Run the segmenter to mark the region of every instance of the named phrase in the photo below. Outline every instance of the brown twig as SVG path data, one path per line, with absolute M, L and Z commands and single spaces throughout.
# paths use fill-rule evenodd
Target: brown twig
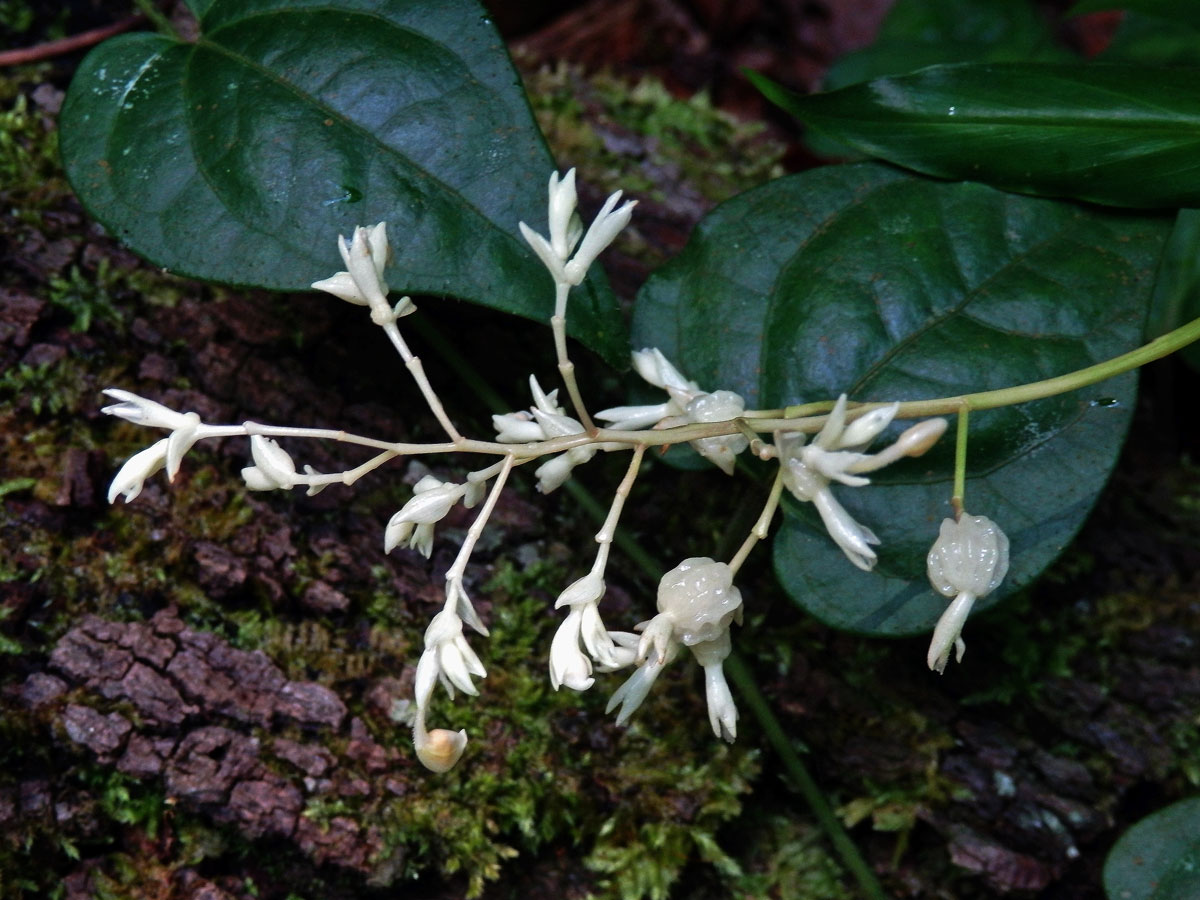
M 131 16 L 111 24 L 69 37 L 47 42 L 29 47 L 0 52 L 0 67 L 36 62 L 51 58 L 91 46 L 144 22 L 146 18 L 140 14 Z

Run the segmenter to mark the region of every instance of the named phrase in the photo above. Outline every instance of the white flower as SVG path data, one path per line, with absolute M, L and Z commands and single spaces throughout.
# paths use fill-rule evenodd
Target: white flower
M 112 481 L 108 493 L 108 503 L 113 503 L 118 495 L 124 495 L 127 503 L 133 500 L 140 494 L 145 480 L 164 467 L 167 456 L 169 439 L 165 438 L 136 454 L 125 462 Z
M 556 632 L 552 641 L 549 662 L 550 678 L 552 686 L 557 691 L 562 684 L 576 691 L 585 691 L 595 682 L 591 676 L 592 664 L 589 658 L 580 650 L 581 628 L 583 617 L 583 607 L 572 607 L 568 614 Z
M 195 412 L 179 413 L 163 405 L 130 392 L 118 389 L 105 389 L 102 393 L 120 402 L 102 408 L 102 412 L 142 426 L 168 429 L 172 432 L 169 439 L 165 461 L 168 481 L 172 481 L 177 473 L 182 458 L 195 442 L 205 436 L 206 427 L 202 425 L 199 415 Z
M 723 672 L 723 662 L 731 651 L 731 640 L 726 629 L 717 638 L 692 645 L 690 649 L 705 673 L 706 697 L 710 724 L 716 736 L 731 743 L 736 737 L 737 710 Z
M 478 691 L 472 681 L 472 676 L 486 677 L 486 670 L 463 636 L 463 621 L 454 610 L 444 609 L 434 616 L 426 630 L 424 639 L 425 649 L 418 663 L 415 681 L 415 698 L 419 709 L 427 708 L 435 682 L 440 680 L 450 696 L 454 697 L 454 687 L 471 696 L 478 695 Z
M 870 572 L 878 558 L 871 546 L 881 542 L 873 531 L 855 520 L 835 498 L 830 487 L 832 480 L 851 487 L 865 486 L 871 482 L 859 473 L 875 470 L 904 456 L 918 456 L 927 451 L 946 429 L 945 419 L 930 419 L 910 427 L 890 446 L 875 454 L 861 452 L 893 421 L 899 403 L 875 409 L 846 425 L 846 394 L 839 398 L 822 429 L 811 444 L 805 445 L 804 435 L 797 433 L 782 435 L 777 445 L 782 460 L 784 485 L 799 500 L 813 503 L 830 535 L 854 565 Z
M 159 403 L 124 390 L 111 388 L 102 390 L 103 394 L 120 402 L 102 408 L 101 412 L 142 426 L 176 430 L 190 426 L 196 413 L 179 413 Z
M 251 434 L 251 452 L 254 465 L 242 469 L 241 474 L 249 490 L 260 491 L 292 488 L 296 483 L 297 474 L 295 465 L 289 454 L 281 448 L 275 440 L 258 434 Z
M 523 411 L 493 416 L 493 423 L 497 431 L 497 441 L 508 443 L 528 443 L 583 433 L 584 429 L 581 423 L 567 414 L 557 403 L 557 389 L 547 393 L 541 387 L 535 376 L 531 375 L 529 381 L 534 404 L 528 412 Z M 584 447 L 577 447 L 550 459 L 539 466 L 535 472 L 538 490 L 544 494 L 552 492 L 568 480 L 574 467 L 589 461 L 601 447 L 595 444 Z
M 635 657 L 639 668 L 614 694 L 606 708 L 610 711 L 621 704 L 617 722 L 622 725 L 644 700 L 662 668 L 675 657 L 680 646 L 688 646 L 705 670 L 706 690 L 710 721 L 716 736 L 732 741 L 736 733 L 737 714 L 721 665 L 730 652 L 729 626 L 741 621 L 742 603 L 740 592 L 732 583 L 732 571 L 727 564 L 705 557 L 686 559 L 662 578 L 659 584 L 657 606 L 660 612 L 644 626 Z
M 573 257 L 568 258 L 579 239 L 579 232 L 574 215 L 577 198 L 573 168 L 560 180 L 556 171 L 550 178 L 548 218 L 551 238 L 547 239 L 520 221 L 518 229 L 558 284 L 578 285 L 582 282 L 591 264 L 629 222 L 637 201 L 630 201 L 616 209 L 623 193 L 619 190 L 609 197 L 589 228 Z
M 951 649 L 956 649 L 956 660 L 960 662 L 966 649 L 960 633 L 976 599 L 983 597 L 997 588 L 1007 573 L 1009 562 L 1009 541 L 1001 529 L 987 517 L 964 514 L 956 521 L 949 518 L 943 520 L 938 538 L 927 556 L 927 572 L 934 589 L 944 596 L 954 598 L 935 627 L 927 657 L 929 668 L 942 674 L 948 661 Z
M 469 492 L 468 485 L 444 482 L 431 475 L 425 475 L 414 487 L 414 495 L 402 508 L 391 517 L 385 529 L 384 542 L 385 553 L 389 553 L 399 544 L 407 541 L 410 548 L 416 549 L 427 558 L 431 555 L 434 524 L 442 520 L 454 505 Z M 478 495 L 471 489 L 472 497 Z
M 594 447 L 574 448 L 547 461 L 535 470 L 535 475 L 538 479 L 537 488 L 540 493 L 547 494 L 555 490 L 568 480 L 574 468 L 590 460 L 596 451 Z
M 521 411 L 492 416 L 493 424 L 497 432 L 497 441 L 504 443 L 527 443 L 545 440 L 546 436 L 540 425 L 529 412 Z
M 618 407 L 600 411 L 595 417 L 608 423 L 610 428 L 621 430 L 634 430 L 653 426 L 664 427 L 694 423 L 724 422 L 741 416 L 745 410 L 744 398 L 732 391 L 720 390 L 711 393 L 701 390 L 696 383 L 685 378 L 657 348 L 646 348 L 632 354 L 634 368 L 647 382 L 666 391 L 670 398 L 665 404 Z M 727 474 L 732 474 L 736 455 L 749 446 L 748 438 L 740 433 L 700 439 L 690 442 L 695 450 Z
M 632 653 L 624 653 L 614 642 L 612 634 L 605 629 L 597 606 L 607 590 L 600 570 L 595 570 L 573 583 L 561 593 L 556 603 L 556 608 L 567 606 L 570 610 L 556 633 L 551 645 L 550 664 L 551 681 L 556 691 L 562 683 L 576 690 L 586 690 L 595 681 L 591 677 L 593 658 L 604 670 L 613 670 L 632 661 Z M 581 643 L 587 654 L 580 650 Z
M 703 393 L 687 404 L 684 412 L 689 422 L 695 423 L 727 421 L 741 416 L 745 410 L 744 400 L 739 394 L 725 389 L 710 393 Z M 732 434 L 694 440 L 690 443 L 698 452 L 728 475 L 733 475 L 736 455 L 749 447 L 749 439 L 744 434 Z
M 383 325 L 416 310 L 408 296 L 402 298 L 393 309 L 386 300 L 389 289 L 382 275 L 390 252 L 386 234 L 386 222 L 381 222 L 370 228 L 356 227 L 349 242 L 339 234 L 338 243 L 339 251 L 347 268 L 331 277 L 311 284 L 314 289 L 325 291 L 353 304 L 369 306 L 373 323 Z

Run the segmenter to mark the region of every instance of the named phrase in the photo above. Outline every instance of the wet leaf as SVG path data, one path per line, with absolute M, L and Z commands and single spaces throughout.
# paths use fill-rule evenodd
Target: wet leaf
M 553 282 L 516 231 L 519 219 L 545 231 L 545 185 L 553 166 L 501 41 L 484 10 L 471 0 L 427 4 L 403 0 L 340 0 L 336 3 L 283 0 L 217 0 L 194 3 L 203 35 L 193 44 L 149 33 L 123 35 L 99 46 L 83 62 L 69 92 L 60 121 L 62 153 L 70 181 L 91 213 L 133 249 L 167 269 L 199 279 L 298 291 L 342 268 L 334 238 L 358 225 L 387 219 L 395 256 L 387 276 L 395 291 L 454 296 L 544 321 L 552 314 Z M 623 322 L 601 273 L 574 292 L 571 332 L 613 360 L 625 361 Z
M 770 183 L 721 205 L 700 224 L 682 255 L 647 282 L 635 307 L 635 346 L 658 346 L 705 389 L 737 389 L 752 407 L 769 408 L 832 398 L 844 391 L 858 401 L 931 398 L 1012 386 L 1069 372 L 1127 351 L 1140 344 L 1154 271 L 1168 225 L 1163 221 L 1007 194 L 980 185 L 936 183 L 873 163 L 821 169 Z M 967 507 L 1000 523 L 1012 541 L 1010 574 L 1003 588 L 980 603 L 980 609 L 1031 580 L 1062 551 L 1082 523 L 1114 464 L 1129 420 L 1135 378 L 1124 376 L 1086 391 L 972 415 Z M 802 607 L 835 626 L 875 634 L 908 634 L 928 629 L 946 605 L 927 583 L 924 559 L 948 510 L 954 441 L 947 438 L 924 458 L 888 467 L 869 488 L 833 488 L 847 509 L 882 538 L 878 566 L 870 573 L 855 569 L 828 537 L 809 505 L 790 502 L 774 548 L 780 582 Z
M 1138 208 L 1200 206 L 1200 98 L 1193 71 L 1134 65 L 997 63 L 933 66 L 905 75 L 882 78 L 823 94 L 797 95 L 757 74 L 750 77 L 766 96 L 810 127 L 870 155 L 935 177 L 978 180 L 1006 190 Z
M 1113 847 L 1105 863 L 1103 874 L 1104 887 L 1109 900 L 1193 900 L 1200 895 L 1200 796 L 1178 802 L 1143 819 L 1124 833 Z

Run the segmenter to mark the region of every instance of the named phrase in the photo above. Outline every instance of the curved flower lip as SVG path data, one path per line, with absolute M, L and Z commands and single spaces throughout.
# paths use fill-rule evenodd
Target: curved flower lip
M 111 483 L 107 495 L 108 503 L 114 503 L 117 496 L 124 495 L 126 503 L 135 499 L 143 488 L 145 480 L 164 467 L 166 463 L 169 442 L 169 438 L 164 438 L 149 447 L 142 450 L 125 462 Z
M 251 490 L 289 489 L 295 486 L 297 473 L 295 465 L 289 454 L 281 448 L 274 439 L 251 433 L 251 454 L 255 465 L 242 470 L 242 475 Z M 246 423 L 247 430 L 252 431 L 254 423 Z

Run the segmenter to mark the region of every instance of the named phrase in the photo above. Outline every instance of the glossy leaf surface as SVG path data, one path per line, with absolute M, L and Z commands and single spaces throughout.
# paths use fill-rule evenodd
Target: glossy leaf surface
M 859 401 L 930 398 L 1006 387 L 1062 374 L 1123 353 L 1140 343 L 1155 268 L 1167 228 L 1166 222 L 998 192 L 980 185 L 939 183 L 873 164 L 824 168 L 770 183 L 723 204 L 700 224 L 683 254 L 648 281 L 635 306 L 634 346 L 658 346 L 705 389 L 737 389 L 752 407 L 767 408 L 834 398 L 843 391 Z M 1000 591 L 980 602 L 979 609 L 1032 579 L 1061 552 L 1083 521 L 1114 463 L 1128 424 L 1135 379 L 1125 376 L 1089 390 L 972 416 L 967 507 L 1000 523 L 1012 541 L 1010 574 Z M 882 538 L 878 566 L 870 573 L 855 569 L 827 536 L 809 504 L 790 503 L 774 548 L 780 582 L 805 609 L 837 627 L 877 634 L 910 634 L 929 628 L 947 603 L 928 588 L 923 561 L 949 508 L 954 442 L 948 437 L 924 458 L 887 468 L 866 488 L 833 487 L 845 508 Z
M 981 181 L 1003 189 L 1039 195 L 1070 197 L 1106 204 L 1141 208 L 1200 206 L 1200 94 L 1195 71 L 1124 65 L 1068 65 L 1025 63 L 937 65 L 907 75 L 888 77 L 822 94 L 801 97 L 760 76 L 751 76 L 766 96 L 812 128 L 870 155 L 937 177 Z
M 388 220 L 395 261 L 386 274 L 395 291 L 454 296 L 537 319 L 549 319 L 553 296 L 552 281 L 516 231 L 519 219 L 544 232 L 546 183 L 553 166 L 501 41 L 482 8 L 470 0 L 425 3 L 414 0 L 216 0 L 195 3 L 203 34 L 194 44 L 146 33 L 120 36 L 99 46 L 84 60 L 61 114 L 62 152 L 70 180 L 90 212 L 134 250 L 179 274 L 229 283 L 295 291 L 342 268 L 334 238 L 358 225 Z M 574 335 L 612 359 L 625 359 L 622 320 L 601 274 L 575 291 L 570 319 Z
M 1105 863 L 1103 875 L 1104 887 L 1109 900 L 1193 900 L 1200 895 L 1200 796 L 1178 802 L 1143 819 L 1126 831 L 1113 847 Z
M 1071 58 L 1069 52 L 1055 45 L 1047 23 L 1029 3 L 997 3 L 992 0 L 898 0 L 888 13 L 875 40 L 867 47 L 847 54 L 832 65 L 824 83 L 825 90 L 831 90 L 882 76 L 901 74 L 936 64 L 1022 60 L 1065 60 Z

